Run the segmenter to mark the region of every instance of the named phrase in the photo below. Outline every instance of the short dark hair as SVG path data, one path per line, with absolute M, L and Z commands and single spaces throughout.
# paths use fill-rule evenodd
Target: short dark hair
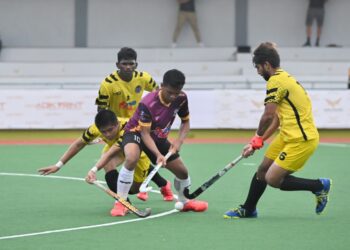
M 266 62 L 269 62 L 273 68 L 276 68 L 280 66 L 280 58 L 278 53 L 276 49 L 276 45 L 274 43 L 268 42 L 264 42 L 259 45 L 254 51 L 253 56 L 253 62 L 255 65 L 262 64 Z
M 163 85 L 172 87 L 178 89 L 182 89 L 185 83 L 185 75 L 180 71 L 176 69 L 171 69 L 166 72 L 163 77 Z
M 104 109 L 98 112 L 95 117 L 95 124 L 98 129 L 100 129 L 109 125 L 113 125 L 118 124 L 118 121 L 116 116 L 115 113 L 110 110 Z
M 135 50 L 131 48 L 127 47 L 123 47 L 123 49 L 122 47 L 118 53 L 118 62 L 119 62 L 124 59 L 125 60 L 136 60 L 137 58 L 137 54 Z

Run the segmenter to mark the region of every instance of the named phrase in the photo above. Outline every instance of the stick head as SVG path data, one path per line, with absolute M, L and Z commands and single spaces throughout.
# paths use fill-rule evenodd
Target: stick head
M 149 217 L 147 216 L 151 215 L 151 208 L 147 208 L 143 211 L 139 211 L 137 215 L 142 218 Z

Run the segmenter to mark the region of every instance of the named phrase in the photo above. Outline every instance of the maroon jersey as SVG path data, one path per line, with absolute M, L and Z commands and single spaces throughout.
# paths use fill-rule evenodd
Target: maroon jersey
M 146 126 L 151 127 L 151 134 L 152 138 L 156 141 L 161 141 L 167 138 L 174 120 L 177 114 L 183 121 L 189 120 L 189 116 L 188 101 L 187 96 L 183 91 L 171 104 L 166 104 L 161 100 L 160 95 L 160 90 L 157 90 L 146 95 L 140 102 L 136 111 L 125 127 L 125 131 L 140 131 L 140 126 Z

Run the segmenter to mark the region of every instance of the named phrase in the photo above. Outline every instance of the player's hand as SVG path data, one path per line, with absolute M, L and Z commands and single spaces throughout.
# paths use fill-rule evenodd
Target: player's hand
M 260 149 L 262 148 L 264 144 L 263 137 L 261 136 L 256 135 L 251 139 L 250 144 L 254 150 Z
M 178 153 L 179 152 L 182 145 L 182 142 L 179 140 L 177 139 L 172 142 L 174 143 L 172 143 L 170 148 L 169 151 L 173 153 L 172 154 Z
M 253 155 L 255 151 L 252 146 L 251 144 L 247 144 L 243 149 L 242 155 L 244 158 L 248 158 L 249 156 Z
M 157 164 L 162 164 L 160 165 L 165 166 L 166 165 L 166 161 L 165 156 L 164 156 L 161 154 L 160 153 L 157 157 Z
M 96 175 L 96 173 L 90 170 L 85 178 L 86 182 L 90 184 L 94 184 L 92 183 L 97 180 Z
M 42 175 L 50 175 L 48 174 L 57 173 L 55 172 L 59 171 L 60 168 L 54 165 L 52 166 L 38 169 L 38 172 Z

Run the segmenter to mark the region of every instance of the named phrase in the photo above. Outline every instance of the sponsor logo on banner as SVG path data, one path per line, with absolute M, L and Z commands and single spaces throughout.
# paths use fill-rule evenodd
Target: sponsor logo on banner
M 325 111 L 343 111 L 343 107 L 342 109 L 341 104 L 342 98 L 332 99 L 330 99 L 326 98 L 325 100 L 327 104 L 327 109 L 326 107 Z
M 81 102 L 71 102 L 65 101 L 67 102 L 41 102 L 33 105 L 36 109 L 41 110 L 81 110 L 82 108 L 83 103 Z

